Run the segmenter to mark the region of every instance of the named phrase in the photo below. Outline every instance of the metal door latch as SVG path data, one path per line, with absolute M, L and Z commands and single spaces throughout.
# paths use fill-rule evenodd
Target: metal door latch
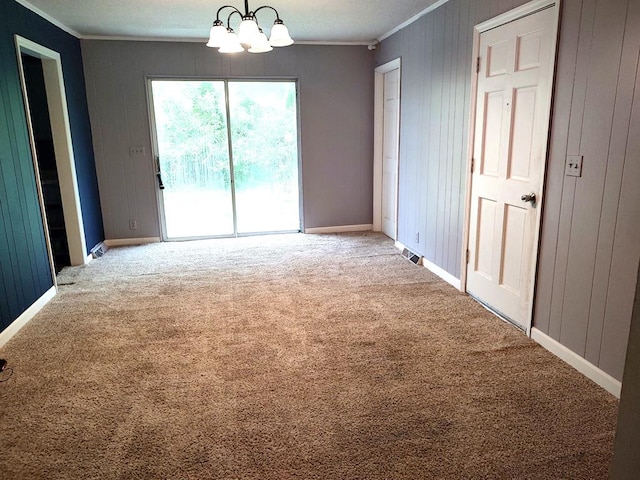
M 526 203 L 529 203 L 527 202 L 534 204 L 536 203 L 536 194 L 532 192 L 533 193 L 522 195 L 521 200 Z

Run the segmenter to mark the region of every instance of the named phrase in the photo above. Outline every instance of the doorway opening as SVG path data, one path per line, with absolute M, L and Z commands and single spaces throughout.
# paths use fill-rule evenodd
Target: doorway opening
M 300 232 L 301 226 L 297 102 L 296 81 L 287 81 L 150 79 L 149 83 L 160 208 L 164 240 L 173 240 L 290 232 Z
M 45 213 L 47 220 L 47 229 L 51 246 L 55 274 L 59 273 L 63 267 L 71 265 L 63 210 L 59 179 L 56 166 L 56 160 L 48 106 L 42 60 L 22 52 L 21 57 L 27 94 L 29 101 L 29 114 L 32 126 L 36 160 L 42 191 Z
M 81 265 L 88 262 L 87 252 L 71 136 L 69 117 L 60 54 L 16 34 L 15 39 L 17 56 L 34 165 L 34 169 L 51 265 L 52 277 L 65 265 Z

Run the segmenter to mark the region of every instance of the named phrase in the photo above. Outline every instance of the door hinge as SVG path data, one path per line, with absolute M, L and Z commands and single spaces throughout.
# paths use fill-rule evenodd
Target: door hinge
M 476 73 L 479 73 L 480 71 L 481 59 L 478 55 L 476 63 Z
M 471 172 L 473 175 L 474 171 L 475 164 L 475 160 L 473 157 L 471 160 Z
M 469 263 L 470 255 L 470 251 L 468 248 L 466 251 L 466 261 L 467 265 Z

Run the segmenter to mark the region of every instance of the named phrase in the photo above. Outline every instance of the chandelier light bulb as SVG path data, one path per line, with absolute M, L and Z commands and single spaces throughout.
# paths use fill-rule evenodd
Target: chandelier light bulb
M 254 16 L 250 16 L 248 17 L 244 17 L 239 27 L 238 31 L 238 35 L 240 43 L 247 45 L 251 45 L 254 40 L 259 34 L 259 29 Z
M 225 37 L 221 46 L 218 51 L 221 53 L 238 53 L 244 51 L 244 48 L 241 44 L 237 35 L 230 29 Z
M 273 48 L 270 44 L 265 34 L 259 29 L 259 34 L 255 37 L 253 42 L 247 52 L 254 53 L 263 53 L 268 52 L 273 50 Z
M 226 27 L 217 19 L 210 31 L 210 35 L 209 40 L 206 46 L 211 47 L 217 48 L 221 47 L 225 37 L 228 32 Z
M 290 36 L 287 28 L 282 21 L 278 19 L 275 22 L 271 30 L 271 35 L 269 41 L 270 45 L 274 47 L 282 47 L 292 45 L 294 42 Z

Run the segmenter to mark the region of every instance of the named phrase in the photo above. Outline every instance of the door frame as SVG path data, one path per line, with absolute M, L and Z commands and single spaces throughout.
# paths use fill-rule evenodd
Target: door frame
M 469 247 L 472 189 L 472 167 L 475 139 L 477 90 L 478 84 L 478 63 L 480 44 L 480 37 L 482 33 L 549 8 L 554 9 L 554 22 L 552 26 L 552 43 L 551 47 L 553 63 L 550 73 L 552 79 L 551 84 L 551 93 L 545 122 L 548 126 L 548 133 L 550 133 L 557 61 L 558 37 L 561 8 L 561 0 L 534 0 L 479 24 L 474 27 L 473 42 L 470 115 L 468 129 L 469 133 L 468 138 L 466 166 L 465 209 L 464 217 L 463 238 L 461 256 L 460 291 L 467 292 L 467 254 Z M 528 297 L 530 301 L 528 307 L 527 318 L 525 322 L 526 335 L 530 337 L 532 324 L 539 251 L 539 239 L 542 222 L 544 194 L 546 183 L 546 166 L 548 161 L 549 143 L 549 134 L 547 134 L 545 147 L 546 155 L 541 168 L 541 191 L 535 202 L 541 211 L 534 231 L 534 237 Z
M 389 72 L 398 69 L 399 71 L 400 95 L 398 118 L 399 125 L 401 121 L 401 79 L 402 75 L 401 58 L 399 57 L 375 68 L 374 91 L 374 152 L 373 175 L 373 231 L 380 232 L 382 229 L 382 197 L 383 155 L 384 157 L 383 144 L 384 114 L 384 75 Z M 400 147 L 400 128 L 398 134 L 398 170 L 396 176 L 396 230 L 394 240 L 397 240 L 398 224 L 399 170 L 400 161 L 399 157 Z
M 304 233 L 303 177 L 300 100 L 300 79 L 296 77 L 208 77 L 163 75 L 145 75 L 145 82 L 151 151 L 150 173 L 153 177 L 160 236 L 161 242 L 201 240 L 211 238 L 233 238 L 276 234 L 283 233 L 294 233 L 294 231 L 279 231 L 252 233 L 237 233 L 237 222 L 235 210 L 235 188 L 232 187 L 232 198 L 234 213 L 234 234 L 202 237 L 168 238 L 166 230 L 166 223 L 163 200 L 163 194 L 158 186 L 156 177 L 159 167 L 156 160 L 159 156 L 159 151 L 155 118 L 155 106 L 153 96 L 152 82 L 156 80 L 169 81 L 199 81 L 224 82 L 225 88 L 225 113 L 227 120 L 227 132 L 230 140 L 230 124 L 228 92 L 228 84 L 235 81 L 258 82 L 287 82 L 295 84 L 296 102 L 297 153 L 298 171 L 299 231 Z M 233 180 L 232 146 L 229 142 L 230 156 L 230 173 Z
M 53 139 L 65 225 L 71 265 L 76 266 L 88 263 L 91 258 L 87 256 L 87 250 L 77 178 L 64 79 L 62 70 L 61 57 L 59 53 L 25 38 L 15 34 L 15 40 L 20 80 L 25 108 L 28 132 L 33 161 L 36 184 L 45 232 L 48 254 L 55 283 L 55 269 L 53 265 L 53 257 L 44 205 L 44 200 L 35 146 L 34 134 L 29 112 L 29 102 L 21 56 L 22 52 L 42 60 L 49 115 Z

